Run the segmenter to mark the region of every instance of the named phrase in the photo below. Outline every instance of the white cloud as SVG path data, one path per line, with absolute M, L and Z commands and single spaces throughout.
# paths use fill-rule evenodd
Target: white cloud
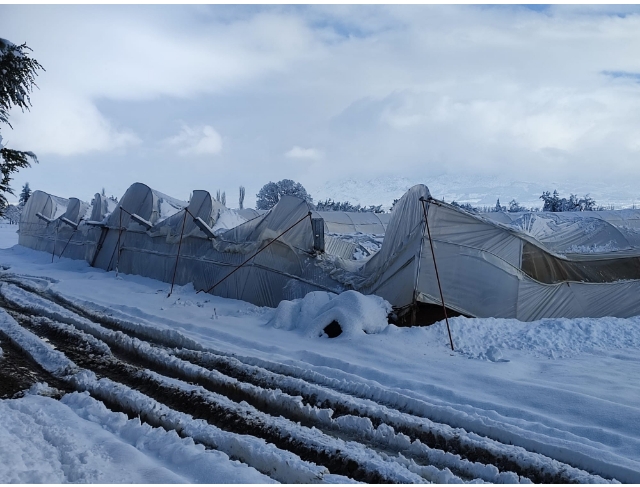
M 10 141 L 12 147 L 31 150 L 40 155 L 53 154 L 63 156 L 71 156 L 96 152 L 107 152 L 126 148 L 140 144 L 142 140 L 131 130 L 117 128 L 97 110 L 94 104 L 87 100 L 65 92 L 51 93 L 44 97 L 39 90 L 32 95 L 32 109 L 24 114 L 17 110 L 13 110 L 11 117 L 15 130 L 6 131 L 6 139 Z
M 36 79 L 40 89 L 32 98 L 34 110 L 25 117 L 12 116 L 12 124 L 17 131 L 14 137 L 26 146 L 61 155 L 69 155 L 108 150 L 129 145 L 135 140 L 131 129 L 115 130 L 96 106 L 97 101 L 113 100 L 124 102 L 156 99 L 163 96 L 189 98 L 228 89 L 246 87 L 247 83 L 268 73 L 283 71 L 291 60 L 301 57 L 314 41 L 301 18 L 265 13 L 259 13 L 230 22 L 212 17 L 209 23 L 201 23 L 202 12 L 195 8 L 87 6 L 43 6 L 35 8 L 17 8 L 2 5 L 0 29 L 6 37 L 20 43 L 26 41 L 33 50 L 33 56 L 47 69 Z M 213 136 L 195 151 L 211 152 L 216 147 Z M 73 129 L 73 133 L 66 132 L 65 128 Z
M 322 158 L 322 153 L 316 149 L 312 148 L 302 148 L 298 146 L 295 146 L 284 154 L 287 157 L 297 159 L 305 159 L 318 160 Z
M 206 125 L 196 128 L 183 124 L 180 133 L 165 140 L 167 144 L 174 147 L 180 155 L 214 155 L 221 152 L 223 144 L 222 137 L 213 127 Z
M 383 173 L 420 175 L 428 185 L 430 175 L 446 172 L 479 172 L 541 182 L 564 175 L 594 179 L 640 177 L 640 84 L 634 74 L 640 73 L 640 16 L 634 7 L 553 7 L 540 13 L 520 6 L 237 6 L 3 6 L 0 18 L 0 32 L 15 42 L 27 42 L 47 71 L 39 76 L 31 113 L 11 115 L 15 130 L 1 130 L 6 142 L 24 149 L 49 150 L 56 154 L 87 154 L 87 162 L 98 160 L 96 152 L 131 147 L 126 159 L 145 169 L 161 163 L 170 168 L 175 155 L 217 154 L 216 162 L 235 169 L 219 176 L 228 179 L 229 188 L 246 185 L 248 195 L 270 179 L 333 179 L 337 176 L 374 177 Z M 162 146 L 174 149 L 161 154 L 135 146 L 138 136 L 155 147 L 166 137 L 165 126 L 180 118 L 190 122 Z M 170 180 L 184 195 L 197 184 L 191 173 Z M 625 16 L 610 15 L 622 9 Z

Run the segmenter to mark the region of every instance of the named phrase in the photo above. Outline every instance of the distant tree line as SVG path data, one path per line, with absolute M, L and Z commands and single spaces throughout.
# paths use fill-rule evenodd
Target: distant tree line
M 291 180 L 285 179 L 278 182 L 269 182 L 262 187 L 256 196 L 256 209 L 268 210 L 275 206 L 284 195 L 296 196 L 305 200 L 318 211 L 336 211 L 386 213 L 382 205 L 376 205 L 362 206 L 358 204 L 354 205 L 348 201 L 335 201 L 330 198 L 318 201 L 314 206 L 311 197 L 300 183 Z M 595 200 L 587 194 L 583 198 L 571 193 L 568 199 L 561 197 L 555 189 L 553 193 L 545 190 L 539 198 L 543 201 L 543 207 L 526 207 L 520 204 L 516 199 L 512 199 L 508 205 L 501 205 L 499 197 L 495 206 L 474 206 L 469 203 L 459 203 L 454 200 L 451 204 L 457 207 L 473 213 L 504 212 L 546 211 L 553 212 L 614 210 L 613 204 L 606 207 L 597 205 Z M 241 187 L 240 199 L 241 207 L 244 196 L 244 188 Z M 392 211 L 399 199 L 395 199 L 389 211 Z
M 362 206 L 358 204 L 354 205 L 347 201 L 343 202 L 339 202 L 328 199 L 324 201 L 318 201 L 315 206 L 317 211 L 335 211 L 358 212 L 386 213 L 385 212 L 381 205 L 377 205 Z
M 541 209 L 536 207 L 527 208 L 519 204 L 515 199 L 511 200 L 508 206 L 501 205 L 499 197 L 495 206 L 487 206 L 475 207 L 468 203 L 458 203 L 453 200 L 452 205 L 474 213 L 503 212 L 545 211 L 554 212 L 591 211 L 614 210 L 613 205 L 606 206 L 598 206 L 595 200 L 587 194 L 581 198 L 574 194 L 570 194 L 569 198 L 561 198 L 556 189 L 552 193 L 546 190 L 540 197 L 543 201 L 543 206 Z
M 280 200 L 283 196 L 288 195 L 298 197 L 306 201 L 318 211 L 336 211 L 363 212 L 384 213 L 385 211 L 381 205 L 377 205 L 362 206 L 359 204 L 354 205 L 348 201 L 341 202 L 330 199 L 319 201 L 314 205 L 312 197 L 300 183 L 287 179 L 276 182 L 270 182 L 264 185 L 256 195 L 256 209 L 267 210 L 273 208 Z M 244 188 L 242 188 L 241 196 L 242 200 L 244 196 Z

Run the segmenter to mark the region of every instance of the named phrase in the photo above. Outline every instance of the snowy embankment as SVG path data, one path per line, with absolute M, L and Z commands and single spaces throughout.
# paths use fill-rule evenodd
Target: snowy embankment
M 101 351 L 120 346 L 190 375 L 233 387 L 267 402 L 283 404 L 290 415 L 298 414 L 315 424 L 356 436 L 385 449 L 401 450 L 439 464 L 432 472 L 417 472 L 429 468 L 407 461 L 408 470 L 435 481 L 456 480 L 444 467 L 454 469 L 457 474 L 493 481 L 506 480 L 503 473 L 402 437 L 408 428 L 510 459 L 523 468 L 535 466 L 553 473 L 568 469 L 571 480 L 589 480 L 585 474 L 553 461 L 547 456 L 590 472 L 628 482 L 640 481 L 640 386 L 629 378 L 640 374 L 637 350 L 640 340 L 640 319 L 609 319 L 543 320 L 529 324 L 512 320 L 455 318 L 450 320 L 456 352 L 450 352 L 443 322 L 428 328 L 401 329 L 385 323 L 385 304 L 346 294 L 336 297 L 322 293 L 294 302 L 283 302 L 276 311 L 241 302 L 195 293 L 191 285 L 179 288 L 167 299 L 168 284 L 136 276 L 114 275 L 65 258 L 50 264 L 51 256 L 19 247 L 0 251 L 0 264 L 6 268 L 0 278 L 85 310 L 83 316 L 100 315 L 121 330 L 130 330 L 138 339 L 104 327 L 9 284 L 1 284 L 3 298 L 30 308 L 58 324 L 83 330 Z M 180 426 L 187 419 L 175 410 L 166 416 L 165 406 L 149 402 L 138 393 L 103 379 L 95 380 L 55 354 L 56 350 L 25 341 L 25 345 L 57 374 L 76 374 L 89 391 L 164 415 Z M 209 372 L 183 361 L 141 341 L 154 338 L 167 346 L 190 348 L 200 359 L 215 360 L 271 388 L 271 392 Z M 255 461 L 245 440 L 220 430 L 207 429 L 234 459 L 241 455 L 229 449 L 234 441 L 243 446 L 247 463 Z M 343 334 L 330 340 L 322 330 L 334 320 L 342 324 Z M 310 474 L 297 481 L 313 481 L 323 474 L 305 461 L 299 467 Z M 328 405 L 317 408 L 296 396 L 312 397 Z M 288 423 L 280 423 L 300 435 L 309 433 Z M 206 434 L 194 419 L 192 434 Z M 275 457 L 281 457 L 281 450 L 272 450 Z M 336 410 L 347 411 L 342 415 L 330 414 Z M 4 406 L 22 399 L 0 402 Z M 256 439 L 255 448 L 266 443 Z M 229 439 L 226 448 L 221 435 Z

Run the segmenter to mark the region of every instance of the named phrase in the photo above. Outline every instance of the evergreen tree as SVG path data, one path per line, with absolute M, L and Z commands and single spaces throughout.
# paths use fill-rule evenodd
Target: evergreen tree
M 540 197 L 544 202 L 543 207 L 543 211 L 548 211 L 555 212 L 562 211 L 561 206 L 561 202 L 556 189 L 554 191 L 552 196 L 549 191 L 545 191 Z
M 569 199 L 561 198 L 555 189 L 552 195 L 549 191 L 545 191 L 540 197 L 544 202 L 543 211 L 557 212 L 572 211 L 592 211 L 597 208 L 596 203 L 588 194 L 581 198 L 574 194 L 570 194 Z
M 594 211 L 596 208 L 596 204 L 595 200 L 590 197 L 588 193 L 583 198 L 578 201 L 579 209 L 579 211 Z
M 282 196 L 289 195 L 298 197 L 310 203 L 314 201 L 301 184 L 288 179 L 284 179 L 276 183 L 270 182 L 262 187 L 256 196 L 257 199 L 256 204 L 257 209 L 267 210 L 273 208 L 280 200 Z
M 510 212 L 520 212 L 527 211 L 525 207 L 522 206 L 514 199 L 510 201 L 509 206 L 507 211 Z
M 221 196 L 220 201 L 224 207 L 225 205 L 226 207 L 226 192 L 222 192 Z
M 27 202 L 29 198 L 31 195 L 31 190 L 27 181 L 23 186 L 19 199 L 19 203 L 24 206 Z
M 9 41 L 0 38 L 0 122 L 11 126 L 8 119 L 10 109 L 15 106 L 23 111 L 30 108 L 30 93 L 35 85 L 35 78 L 42 67 L 35 59 L 30 58 L 29 54 L 30 48 L 25 44 L 17 46 Z M 2 146 L 2 139 L 0 135 L 0 208 L 5 209 L 7 205 L 6 193 L 14 194 L 10 185 L 12 174 L 22 168 L 30 166 L 30 162 L 38 162 L 34 152 L 15 150 Z
M 456 207 L 460 208 L 472 213 L 476 213 L 479 212 L 479 208 L 474 207 L 469 203 L 464 203 L 462 204 L 458 203 L 454 200 L 451 204 Z

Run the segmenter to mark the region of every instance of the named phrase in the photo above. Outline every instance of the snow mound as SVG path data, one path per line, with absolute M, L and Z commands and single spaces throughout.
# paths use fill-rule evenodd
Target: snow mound
M 317 337 L 356 336 L 363 333 L 374 334 L 383 331 L 388 325 L 388 316 L 392 309 L 390 303 L 380 297 L 373 295 L 366 296 L 356 291 L 348 291 L 338 294 L 321 291 L 308 293 L 304 298 L 291 301 L 282 301 L 276 309 L 273 316 L 266 326 L 287 330 L 296 330 L 309 337 Z
M 603 318 L 545 319 L 533 322 L 523 322 L 512 319 L 482 318 L 483 319 L 457 317 L 450 320 L 453 340 L 456 351 L 473 358 L 495 362 L 507 362 L 502 357 L 504 353 L 510 350 L 517 350 L 527 352 L 537 357 L 558 358 L 567 358 L 584 353 L 595 353 L 613 350 L 634 349 L 640 348 L 640 321 L 637 317 L 628 319 L 607 317 Z M 429 332 L 439 335 L 438 340 L 444 344 L 448 344 L 447 332 L 443 322 L 430 327 Z

